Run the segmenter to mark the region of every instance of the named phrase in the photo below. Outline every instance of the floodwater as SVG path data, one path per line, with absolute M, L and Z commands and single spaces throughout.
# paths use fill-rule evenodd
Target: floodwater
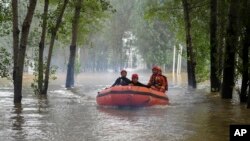
M 170 105 L 139 108 L 129 108 L 101 107 L 97 105 L 95 99 L 97 91 L 112 84 L 118 75 L 113 73 L 102 74 L 88 73 L 77 76 L 77 87 L 69 91 L 64 88 L 65 76 L 60 75 L 57 81 L 51 81 L 48 97 L 40 97 L 33 94 L 29 86 L 31 78 L 27 77 L 23 79 L 27 82 L 24 85 L 22 105 L 13 105 L 13 89 L 10 81 L 0 80 L 0 141 L 95 141 L 131 141 L 133 140 L 140 141 L 229 141 L 229 124 L 245 124 L 250 123 L 250 112 L 245 107 L 245 105 L 240 105 L 236 96 L 231 100 L 221 100 L 219 95 L 208 93 L 208 85 L 202 85 L 195 91 L 186 89 L 183 84 L 174 84 L 170 79 L 170 88 L 168 94 L 170 101 Z M 139 76 L 142 82 L 146 82 L 150 74 L 143 74 Z

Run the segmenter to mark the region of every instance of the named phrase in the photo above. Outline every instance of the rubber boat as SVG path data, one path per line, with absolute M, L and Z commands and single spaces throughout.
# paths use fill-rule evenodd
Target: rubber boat
M 161 92 L 148 88 L 136 86 L 116 86 L 102 90 L 99 92 L 98 93 L 96 99 L 98 105 L 107 106 L 146 106 L 161 105 L 165 105 L 169 104 L 169 100 L 166 94 L 162 92 Z

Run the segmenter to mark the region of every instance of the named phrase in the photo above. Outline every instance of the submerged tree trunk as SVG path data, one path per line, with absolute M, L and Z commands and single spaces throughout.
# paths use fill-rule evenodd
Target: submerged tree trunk
M 38 69 L 38 88 L 39 94 L 42 94 L 43 84 L 43 59 L 44 49 L 45 39 L 47 27 L 47 20 L 48 12 L 49 0 L 44 0 L 44 11 L 43 15 L 42 32 L 41 37 L 39 45 L 39 52 Z
M 218 0 L 218 49 L 218 57 L 216 61 L 217 63 L 218 61 L 218 70 L 217 74 L 219 79 L 220 84 L 220 88 L 218 89 L 221 89 L 222 76 L 222 72 L 224 64 L 223 65 L 225 45 L 226 31 L 226 26 L 225 26 L 227 22 L 227 16 L 228 2 L 227 2 L 224 0 Z
M 190 9 L 189 4 L 187 0 L 182 0 L 183 9 L 184 13 L 184 18 L 186 34 L 186 38 L 187 54 L 187 64 L 188 80 L 188 85 L 194 87 L 192 88 L 196 88 L 196 84 L 195 69 L 195 62 L 193 49 L 191 33 L 191 26 L 190 13 Z
M 247 106 L 248 110 L 250 107 L 250 79 L 248 82 L 248 93 Z M 249 75 L 250 75 L 250 74 L 249 73 Z
M 21 103 L 22 95 L 22 82 L 24 63 L 25 55 L 26 51 L 26 47 L 29 33 L 30 27 L 34 13 L 35 8 L 36 6 L 37 0 L 30 0 L 28 9 L 27 14 L 24 20 L 22 25 L 22 29 L 20 43 L 18 50 L 18 53 L 14 58 L 15 59 L 14 64 L 16 63 L 16 68 L 13 69 L 15 69 L 14 76 L 13 75 L 14 79 L 14 103 Z M 14 0 L 13 2 L 13 8 L 18 8 L 14 6 L 17 6 L 17 4 Z M 14 17 L 13 22 L 16 22 L 16 17 Z M 13 39 L 17 40 L 18 36 Z M 14 9 L 15 14 L 17 14 L 17 13 Z M 18 34 L 14 33 L 13 36 Z M 16 49 L 16 45 L 14 48 L 14 50 Z M 14 54 L 17 53 L 17 51 L 14 52 Z M 16 27 L 17 26 L 13 27 L 16 28 Z
M 70 47 L 70 53 L 68 65 L 66 80 L 66 88 L 69 88 L 74 87 L 74 72 L 75 66 L 76 50 L 77 36 L 78 32 L 78 28 L 80 15 L 82 4 L 82 0 L 78 0 L 75 4 L 75 13 L 72 22 L 72 39 Z
M 222 93 L 221 91 L 222 97 L 222 98 L 231 99 L 232 97 L 234 85 L 235 69 L 235 57 L 236 47 L 238 43 L 238 11 L 239 4 L 238 0 L 231 0 L 230 5 L 229 13 L 228 20 L 229 18 L 227 29 L 226 43 L 225 56 L 224 63 L 223 76 Z
M 49 48 L 48 57 L 46 68 L 44 82 L 44 87 L 42 93 L 46 95 L 47 93 L 48 85 L 49 81 L 50 67 L 51 62 L 52 54 L 54 43 L 56 36 L 58 30 L 60 25 L 61 25 L 63 15 L 65 10 L 68 3 L 68 0 L 64 0 L 63 4 L 60 10 L 59 16 L 57 18 L 56 23 L 51 32 L 51 36 Z
M 240 102 L 246 102 L 247 100 L 247 90 L 249 78 L 248 73 L 249 69 L 248 71 L 249 60 L 248 60 L 249 44 L 247 47 L 245 44 L 242 50 L 243 56 L 242 64 L 243 63 L 242 81 L 241 87 L 240 98 Z M 244 42 L 248 42 L 248 45 L 250 40 L 250 39 L 247 39 L 249 40 Z M 248 36 L 249 38 L 249 35 Z
M 218 55 L 218 51 L 217 32 L 217 0 L 211 0 L 210 3 L 210 22 L 210 65 L 211 63 L 210 68 L 211 73 L 210 74 L 211 92 L 219 92 L 220 84 L 220 80 L 218 74 L 218 68 L 219 68 L 217 60 L 219 60 L 216 58 L 220 55 Z
M 65 86 L 66 88 L 70 88 L 74 87 L 74 69 L 75 65 L 76 49 L 76 45 L 70 45 L 70 53 L 67 69 L 66 83 Z
M 242 18 L 243 24 L 242 28 L 243 30 L 242 45 L 243 45 L 242 50 L 242 71 L 243 69 L 242 76 L 242 80 L 240 96 L 240 101 L 243 102 L 247 102 L 247 90 L 249 78 L 248 73 L 249 75 L 249 57 L 248 57 L 250 45 L 250 19 L 248 17 L 250 13 L 250 2 L 249 2 L 246 0 L 244 0 L 244 3 L 242 4 L 243 10 L 243 14 Z
M 21 101 L 22 96 L 21 93 L 18 93 L 18 82 L 17 84 L 15 77 L 16 79 L 16 73 L 18 70 L 17 62 L 18 58 L 19 41 L 19 34 L 20 32 L 18 26 L 18 5 L 17 0 L 12 0 L 12 10 L 13 18 L 12 16 L 13 32 L 13 58 L 14 62 L 13 60 L 14 65 L 13 70 L 13 76 L 14 92 L 14 103 L 20 103 Z

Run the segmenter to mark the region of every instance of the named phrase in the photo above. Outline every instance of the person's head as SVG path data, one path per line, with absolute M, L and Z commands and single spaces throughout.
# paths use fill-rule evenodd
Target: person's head
M 154 74 L 158 74 L 160 69 L 160 67 L 156 66 L 155 65 L 152 69 L 152 73 Z
M 120 72 L 122 77 L 126 77 L 127 73 L 127 71 L 125 70 L 121 70 L 121 72 Z
M 158 72 L 161 76 L 162 74 L 162 70 L 163 69 L 159 68 Z
M 139 78 L 138 79 L 138 74 L 132 74 L 132 81 L 133 83 L 137 83 Z

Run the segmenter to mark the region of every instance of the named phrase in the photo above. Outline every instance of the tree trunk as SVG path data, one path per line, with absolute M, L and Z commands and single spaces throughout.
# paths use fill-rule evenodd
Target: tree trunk
M 187 64 L 188 80 L 188 85 L 194 87 L 192 88 L 196 88 L 196 84 L 195 69 L 195 61 L 194 57 L 192 41 L 191 32 L 191 26 L 190 13 L 189 4 L 187 0 L 182 0 L 183 9 L 184 13 L 184 20 L 185 24 L 186 38 L 187 54 Z
M 44 49 L 45 39 L 47 27 L 47 22 L 48 12 L 49 0 L 44 0 L 44 11 L 43 15 L 42 32 L 41 37 L 39 45 L 39 52 L 38 69 L 38 88 L 39 94 L 42 94 L 43 84 L 43 59 Z
M 57 16 L 56 24 L 52 30 L 51 32 L 51 36 L 49 48 L 48 57 L 46 68 L 45 75 L 44 83 L 44 87 L 42 93 L 46 95 L 47 93 L 49 80 L 50 68 L 51 61 L 53 48 L 55 39 L 56 37 L 57 32 L 62 21 L 62 18 L 65 10 L 68 3 L 68 0 L 64 0 L 64 2 L 59 14 L 58 18 Z
M 19 40 L 19 35 L 20 31 L 18 27 L 18 5 L 17 0 L 12 0 L 12 10 L 13 16 L 12 20 L 13 28 L 13 61 L 14 59 L 13 76 L 14 92 L 14 103 L 20 103 L 21 101 L 22 96 L 20 94 L 22 93 L 18 93 L 18 82 L 17 84 L 15 77 L 16 79 L 16 75 L 18 70 L 17 62 L 18 58 Z
M 249 68 L 248 70 L 249 62 L 249 58 L 248 58 L 250 43 L 250 21 L 248 17 L 250 13 L 250 2 L 249 2 L 246 0 L 244 0 L 243 4 L 242 5 L 243 11 L 242 15 L 243 27 L 242 25 L 243 33 L 244 33 L 242 39 L 242 46 L 243 44 L 242 51 L 242 71 L 243 69 L 242 76 L 241 92 L 240 95 L 240 102 L 247 102 L 247 90 L 249 78 L 248 73 L 249 75 Z
M 13 81 L 14 79 L 14 103 L 21 103 L 22 95 L 22 82 L 24 63 L 25 55 L 26 51 L 26 47 L 29 33 L 30 27 L 34 13 L 34 11 L 36 6 L 37 0 L 30 0 L 28 9 L 27 14 L 23 22 L 22 27 L 21 37 L 20 42 L 18 54 L 17 51 L 14 52 L 14 59 L 18 59 L 15 61 L 14 60 L 14 65 L 16 62 L 16 67 L 14 71 L 14 76 L 15 74 Z M 13 9 L 14 8 L 15 8 L 14 6 L 17 6 L 17 2 L 13 1 Z M 16 22 L 17 19 L 14 16 L 13 22 Z M 17 36 L 13 39 L 16 40 Z M 14 29 L 17 27 L 14 27 L 13 31 L 14 33 Z M 16 48 L 17 47 L 14 47 L 14 51 Z M 15 14 L 17 14 L 14 9 Z M 17 57 L 16 54 L 16 52 L 17 53 Z M 15 34 L 16 36 L 16 33 Z M 14 37 L 14 34 L 13 35 Z
M 78 0 L 76 4 L 75 2 L 75 12 L 72 23 L 72 39 L 70 47 L 70 53 L 68 65 L 66 81 L 66 88 L 69 88 L 74 87 L 74 72 L 75 66 L 76 50 L 77 36 L 78 32 L 78 28 L 80 15 L 82 4 L 82 0 Z
M 210 8 L 211 6 L 210 13 L 210 47 L 210 66 L 211 67 L 210 69 L 211 73 L 210 74 L 211 92 L 218 92 L 220 87 L 220 81 L 219 77 L 217 73 L 218 73 L 218 68 L 219 68 L 217 60 L 218 55 L 218 51 L 217 46 L 218 46 L 217 37 L 217 0 L 211 0 L 210 3 Z
M 222 94 L 222 98 L 229 99 L 233 98 L 232 97 L 234 85 L 235 69 L 235 57 L 236 47 L 238 43 L 238 11 L 239 4 L 238 0 L 231 0 L 230 5 L 229 13 L 228 20 L 229 18 L 227 29 L 226 44 L 225 55 L 224 64 L 223 75 Z
M 216 61 L 217 63 L 218 61 L 218 70 L 217 74 L 219 79 L 220 84 L 220 88 L 218 89 L 221 89 L 222 76 L 222 72 L 224 64 L 223 65 L 225 45 L 226 30 L 226 26 L 225 26 L 227 22 L 227 15 L 228 3 L 224 0 L 218 0 L 218 57 Z
M 74 45 L 70 45 L 70 53 L 68 65 L 67 71 L 66 82 L 65 86 L 66 88 L 70 88 L 74 87 L 74 71 L 75 65 L 76 49 L 76 45 L 72 46 Z
M 248 110 L 250 107 L 250 78 L 248 81 L 248 93 L 247 106 Z M 249 75 L 250 75 L 250 74 L 249 73 Z

